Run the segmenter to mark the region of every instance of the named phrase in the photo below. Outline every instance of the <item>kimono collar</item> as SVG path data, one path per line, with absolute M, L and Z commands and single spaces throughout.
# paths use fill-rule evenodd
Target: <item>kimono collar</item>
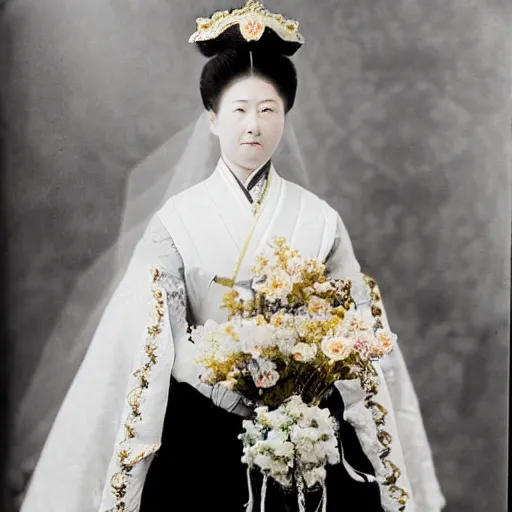
M 262 187 L 261 186 L 267 180 L 271 166 L 271 159 L 253 171 L 247 178 L 243 184 L 242 182 L 230 168 L 222 157 L 220 157 L 218 165 L 223 174 L 227 174 L 234 179 L 251 205 L 255 200 L 261 191 Z

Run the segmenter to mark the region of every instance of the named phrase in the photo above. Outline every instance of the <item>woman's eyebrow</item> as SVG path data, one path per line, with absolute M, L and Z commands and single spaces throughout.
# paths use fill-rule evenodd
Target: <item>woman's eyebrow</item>
M 234 103 L 248 103 L 248 100 L 241 99 L 231 102 Z M 261 101 L 258 103 L 273 102 L 277 102 L 273 99 L 266 99 Z

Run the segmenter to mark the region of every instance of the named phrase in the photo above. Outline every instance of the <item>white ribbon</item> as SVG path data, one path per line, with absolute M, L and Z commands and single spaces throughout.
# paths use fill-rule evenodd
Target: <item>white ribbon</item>
M 320 511 L 320 507 L 322 507 L 322 511 L 320 512 L 327 512 L 327 490 L 326 485 L 324 480 L 322 483 L 322 495 L 321 500 L 320 500 L 315 512 L 319 512 Z
M 262 488 L 261 493 L 261 501 L 260 512 L 265 512 L 265 505 L 267 486 L 267 480 L 268 478 L 266 474 L 265 474 L 263 478 Z
M 378 480 L 374 476 L 357 470 L 352 467 L 345 459 L 343 447 L 342 443 L 340 438 L 340 451 L 343 464 L 347 472 L 351 478 L 359 482 L 375 482 Z M 367 479 L 363 478 L 363 475 Z
M 301 476 L 300 475 L 297 479 L 298 498 L 299 512 L 306 512 L 305 496 L 304 491 L 304 484 L 303 480 Z
M 248 502 L 246 506 L 246 512 L 252 512 L 253 510 L 254 500 L 252 487 L 251 478 L 251 470 L 249 466 L 247 469 L 247 480 L 248 486 L 249 498 Z
M 249 467 L 247 470 L 247 479 L 249 495 L 249 499 L 246 508 L 246 512 L 253 512 L 254 500 L 251 481 L 251 470 Z M 267 484 L 268 476 L 263 474 L 263 479 L 261 491 L 261 497 L 260 512 L 265 512 L 265 505 L 267 488 Z

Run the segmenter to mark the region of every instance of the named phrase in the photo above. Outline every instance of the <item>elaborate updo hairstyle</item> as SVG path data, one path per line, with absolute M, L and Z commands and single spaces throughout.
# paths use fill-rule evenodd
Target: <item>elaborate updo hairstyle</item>
M 210 59 L 203 68 L 200 79 L 200 92 L 204 107 L 217 113 L 223 91 L 236 80 L 253 75 L 272 83 L 283 100 L 285 108 L 285 114 L 289 112 L 294 103 L 297 89 L 297 75 L 295 67 L 289 57 L 295 53 L 301 45 L 295 42 L 285 41 L 278 36 L 274 31 L 266 27 L 264 33 L 258 41 L 246 41 L 241 34 L 238 25 L 234 25 L 220 34 L 216 39 L 197 42 L 197 47 L 202 54 Z M 251 56 L 252 52 L 252 70 L 251 67 Z

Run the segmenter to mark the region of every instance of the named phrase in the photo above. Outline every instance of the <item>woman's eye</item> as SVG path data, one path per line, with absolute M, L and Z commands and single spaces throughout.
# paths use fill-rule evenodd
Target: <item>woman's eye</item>
M 268 107 L 264 109 L 263 108 L 263 112 L 273 112 L 273 109 Z
M 244 112 L 244 110 L 242 108 L 238 108 L 234 111 L 237 112 Z

